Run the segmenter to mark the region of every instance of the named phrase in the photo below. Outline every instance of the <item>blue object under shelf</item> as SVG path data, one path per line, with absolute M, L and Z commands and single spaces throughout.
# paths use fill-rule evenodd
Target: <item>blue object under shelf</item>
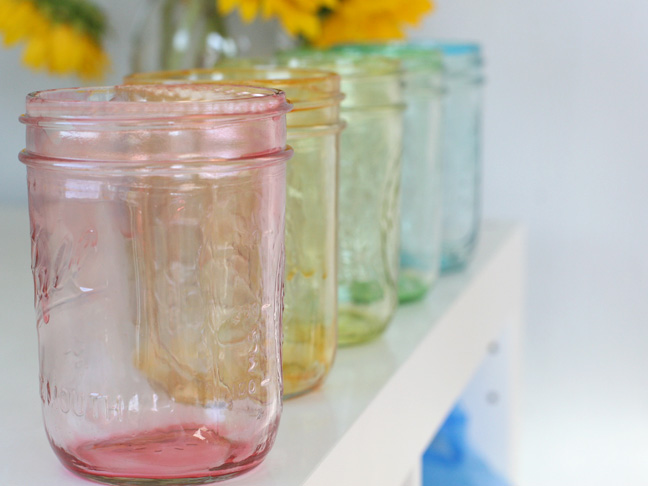
M 423 486 L 509 486 L 508 482 L 498 474 L 473 450 L 468 442 L 467 433 L 469 422 L 469 417 L 458 405 L 450 414 L 423 456 Z

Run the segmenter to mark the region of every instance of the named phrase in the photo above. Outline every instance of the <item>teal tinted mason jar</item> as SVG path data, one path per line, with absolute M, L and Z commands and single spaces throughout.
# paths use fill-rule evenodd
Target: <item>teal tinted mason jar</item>
M 449 271 L 461 268 L 471 259 L 477 242 L 480 222 L 481 173 L 481 152 L 482 86 L 483 82 L 481 50 L 479 44 L 454 42 L 429 42 L 421 41 L 418 45 L 433 49 L 440 49 L 443 57 L 444 87 L 442 129 L 443 222 L 442 233 L 442 271 Z
M 423 297 L 438 279 L 441 265 L 441 226 L 442 222 L 441 207 L 442 200 L 441 187 L 441 110 L 442 102 L 441 93 L 442 59 L 440 50 L 407 43 L 385 43 L 381 44 L 363 44 L 339 46 L 333 49 L 337 52 L 352 52 L 367 56 L 384 56 L 398 59 L 402 62 L 405 101 L 401 193 L 400 264 L 398 287 L 399 302 L 403 303 L 417 300 Z
M 347 345 L 368 341 L 382 333 L 390 321 L 398 302 L 399 232 L 401 164 L 404 102 L 400 61 L 393 59 L 327 51 L 300 50 L 279 54 L 279 62 L 292 67 L 311 67 L 337 72 L 341 78 L 341 91 L 346 95 L 341 104 L 341 116 L 347 125 L 340 138 L 338 249 L 338 344 Z

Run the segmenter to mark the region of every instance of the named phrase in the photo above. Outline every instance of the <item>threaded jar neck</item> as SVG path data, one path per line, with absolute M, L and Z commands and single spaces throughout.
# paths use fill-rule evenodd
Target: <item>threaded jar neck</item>
M 341 91 L 346 95 L 341 104 L 342 110 L 396 107 L 402 107 L 403 103 L 402 79 L 403 73 L 401 62 L 397 59 L 392 59 L 384 57 L 369 57 L 357 53 L 328 51 L 313 49 L 301 49 L 278 54 L 278 60 L 279 64 L 294 68 L 313 68 L 336 72 L 341 78 Z
M 226 66 L 209 69 L 195 69 L 132 74 L 124 79 L 126 84 L 158 83 L 162 84 L 193 83 L 222 85 L 229 83 L 251 86 L 265 86 L 284 91 L 294 108 L 287 118 L 288 127 L 301 128 L 331 126 L 339 126 L 339 106 L 343 96 L 340 91 L 340 77 L 335 73 L 314 69 L 295 69 L 275 66 L 250 64 L 249 60 L 229 60 Z
M 377 43 L 346 44 L 333 47 L 332 51 L 353 55 L 390 58 L 400 60 L 407 91 L 406 95 L 408 98 L 415 97 L 438 97 L 441 93 L 441 89 L 443 65 L 442 52 L 438 49 L 431 49 L 406 42 L 394 41 L 395 42 Z
M 443 69 L 445 78 L 477 84 L 481 84 L 483 81 L 482 71 L 483 63 L 481 48 L 479 44 L 473 42 L 438 40 L 414 40 L 409 44 L 425 49 L 435 50 L 440 52 L 442 56 Z
M 27 125 L 27 144 L 22 159 L 32 162 L 38 158 L 85 162 L 144 162 L 169 163 L 197 161 L 228 161 L 285 152 L 286 129 L 285 115 L 291 107 L 282 92 L 271 89 L 224 85 L 216 88 L 212 85 L 143 85 L 90 88 L 58 89 L 33 93 L 27 96 L 26 113 L 19 119 Z

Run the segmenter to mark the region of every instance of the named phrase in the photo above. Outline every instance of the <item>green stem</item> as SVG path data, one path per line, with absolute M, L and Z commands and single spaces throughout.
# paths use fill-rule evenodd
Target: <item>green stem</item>
M 205 27 L 202 32 L 195 58 L 195 66 L 208 67 L 211 66 L 203 66 L 207 53 L 208 44 L 207 39 L 210 34 L 215 32 L 221 35 L 224 39 L 227 38 L 227 27 L 224 18 L 221 16 L 216 7 L 216 2 L 213 0 L 203 0 L 205 3 Z
M 176 0 L 165 0 L 162 6 L 161 25 L 160 24 L 161 49 L 159 53 L 159 65 L 163 68 L 168 68 L 168 60 L 173 47 L 173 37 L 175 33 L 174 10 L 176 4 Z
M 212 29 L 207 29 L 212 32 L 216 32 L 220 33 L 223 37 L 227 37 L 227 28 L 224 17 L 219 13 L 216 6 L 216 2 L 212 0 L 207 0 L 208 24 Z
M 179 23 L 178 28 L 174 30 L 172 36 L 182 32 L 187 36 L 187 44 L 183 47 L 173 45 L 173 38 L 171 49 L 168 53 L 167 64 L 164 68 L 171 69 L 178 69 L 182 67 L 182 61 L 191 50 L 191 39 L 198 23 L 202 15 L 204 15 L 204 4 L 205 0 L 185 0 L 188 5 Z

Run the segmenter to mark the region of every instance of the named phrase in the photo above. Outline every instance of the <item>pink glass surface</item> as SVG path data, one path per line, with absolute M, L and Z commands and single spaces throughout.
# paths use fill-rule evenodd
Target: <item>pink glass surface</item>
M 136 99 L 113 98 L 118 88 L 101 88 L 98 102 L 92 89 L 52 91 L 30 96 L 24 121 L 28 127 L 27 148 L 20 157 L 27 166 L 43 416 L 48 437 L 61 462 L 71 470 L 98 481 L 125 484 L 198 484 L 239 474 L 257 465 L 272 447 L 280 416 L 282 387 L 280 349 L 284 250 L 285 164 L 291 153 L 285 147 L 285 97 L 274 90 L 234 87 L 205 90 L 199 85 L 194 93 L 189 87 L 164 98 L 159 88 L 140 87 Z

